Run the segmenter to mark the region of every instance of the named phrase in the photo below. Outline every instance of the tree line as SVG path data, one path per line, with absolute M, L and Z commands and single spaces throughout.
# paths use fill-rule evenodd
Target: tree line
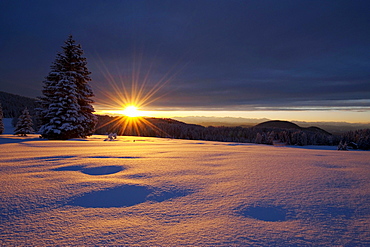
M 312 128 L 299 130 L 299 129 L 270 128 L 248 127 L 250 128 L 240 127 L 208 127 L 192 124 L 187 124 L 173 119 L 151 118 L 129 118 L 124 116 L 120 117 L 105 116 L 97 115 L 97 124 L 93 133 L 107 135 L 111 133 L 115 133 L 120 136 L 137 136 L 166 138 L 196 140 L 247 143 L 252 143 L 272 145 L 297 145 L 301 146 L 312 145 L 321 145 L 338 146 L 339 144 L 362 150 L 370 150 L 370 129 L 364 129 L 353 131 L 349 131 L 340 135 L 335 135 L 325 132 L 316 130 Z M 19 135 L 32 133 L 32 121 L 28 111 L 25 109 L 19 119 L 14 133 Z M 1 119 L 2 113 L 0 104 L 0 134 L 4 129 Z
M 355 143 L 359 149 L 370 150 L 370 129 L 359 130 L 355 131 L 350 131 L 341 135 L 333 135 L 329 133 L 313 129 L 306 129 L 300 130 L 294 129 L 272 128 L 264 128 L 252 127 L 248 128 L 240 127 L 206 127 L 192 124 L 188 124 L 172 119 L 144 118 L 138 119 L 136 123 L 130 123 L 131 119 L 124 117 L 98 116 L 98 124 L 95 133 L 102 134 L 117 133 L 118 135 L 156 137 L 179 139 L 214 141 L 264 144 L 273 145 L 297 145 L 301 146 L 312 145 L 322 145 L 337 146 L 340 142 Z

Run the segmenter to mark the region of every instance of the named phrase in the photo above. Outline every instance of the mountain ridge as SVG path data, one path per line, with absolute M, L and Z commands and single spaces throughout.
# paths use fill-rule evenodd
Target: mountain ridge
M 39 108 L 38 99 L 28 97 L 15 94 L 9 93 L 2 91 L 0 91 L 0 102 L 2 107 L 4 118 L 11 118 L 18 117 L 26 107 L 27 107 L 31 115 L 35 115 L 35 110 L 38 106 Z
M 318 132 L 323 134 L 332 135 L 331 133 L 321 128 L 315 126 L 303 127 L 289 121 L 277 120 L 271 120 L 256 125 L 254 128 L 269 128 L 288 129 L 293 129 L 310 131 L 314 132 Z

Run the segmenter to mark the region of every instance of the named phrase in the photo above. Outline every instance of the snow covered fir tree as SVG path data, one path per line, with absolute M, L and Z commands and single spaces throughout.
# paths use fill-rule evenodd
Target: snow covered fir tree
M 4 131 L 3 117 L 3 113 L 1 103 L 0 106 L 0 133 L 1 135 Z
M 93 134 L 97 120 L 96 116 L 93 114 L 94 110 L 92 105 L 93 101 L 91 97 L 95 96 L 88 82 L 92 79 L 88 76 L 91 74 L 86 67 L 87 63 L 82 50 L 81 45 L 77 44 L 71 34 L 62 47 L 63 51 L 57 54 L 56 60 L 51 67 L 51 71 L 44 82 L 44 87 L 42 92 L 44 96 L 41 99 L 41 107 L 40 116 L 42 123 L 40 130 L 41 137 L 48 139 L 60 139 L 83 138 Z
M 27 108 L 26 107 L 18 119 L 18 121 L 15 127 L 14 134 L 15 135 L 23 136 L 27 136 L 27 134 L 31 134 L 34 133 L 34 129 L 32 128 L 33 124 L 32 118 L 31 117 Z
M 40 130 L 43 137 L 50 139 L 68 139 L 78 137 L 84 137 L 80 134 L 85 131 L 81 123 L 82 123 L 83 118 L 81 115 L 81 108 L 78 102 L 78 98 L 77 87 L 72 77 L 66 75 L 62 78 L 54 85 L 55 91 L 54 95 L 51 99 L 52 102 L 49 105 L 48 111 L 45 117 L 48 121 L 48 124 L 43 125 Z

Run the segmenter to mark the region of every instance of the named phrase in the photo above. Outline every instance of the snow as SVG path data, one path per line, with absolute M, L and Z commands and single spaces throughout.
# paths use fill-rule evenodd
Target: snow
M 245 144 L 135 137 L 118 137 L 116 141 L 105 142 L 106 136 L 95 135 L 88 138 L 63 141 L 40 140 L 36 134 L 23 137 L 0 135 L 1 150 L 0 159 L 0 246 L 34 245 L 43 246 L 69 245 L 76 246 L 227 246 L 370 246 L 370 152 L 303 149 L 252 144 Z
M 337 146 L 331 146 L 315 145 L 309 145 L 301 146 L 293 145 L 289 145 L 289 147 L 294 148 L 308 149 L 315 150 L 337 150 Z
M 7 134 L 13 134 L 14 132 L 14 128 L 12 124 L 12 118 L 3 118 L 4 130 L 4 132 L 2 133 Z

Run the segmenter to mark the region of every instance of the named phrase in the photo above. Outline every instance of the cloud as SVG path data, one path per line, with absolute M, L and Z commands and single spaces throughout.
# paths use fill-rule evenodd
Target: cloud
M 141 71 L 139 78 L 147 78 L 146 83 L 148 90 L 162 79 L 171 79 L 157 94 L 162 97 L 153 103 L 153 107 L 181 108 L 194 107 L 205 109 L 249 109 L 257 107 L 264 107 L 321 106 L 351 106 L 353 101 L 368 100 L 370 96 L 370 64 L 369 60 L 370 48 L 370 3 L 366 1 L 214 1 L 88 1 L 45 2 L 41 1 L 4 1 L 0 2 L 2 39 L 0 49 L 4 90 L 15 93 L 36 96 L 41 94 L 42 81 L 67 35 L 72 33 L 85 50 L 97 99 L 104 97 L 99 88 L 109 89 L 108 79 L 103 74 L 102 63 L 120 85 L 120 76 L 129 81 Z M 19 88 L 28 88 L 18 93 Z

